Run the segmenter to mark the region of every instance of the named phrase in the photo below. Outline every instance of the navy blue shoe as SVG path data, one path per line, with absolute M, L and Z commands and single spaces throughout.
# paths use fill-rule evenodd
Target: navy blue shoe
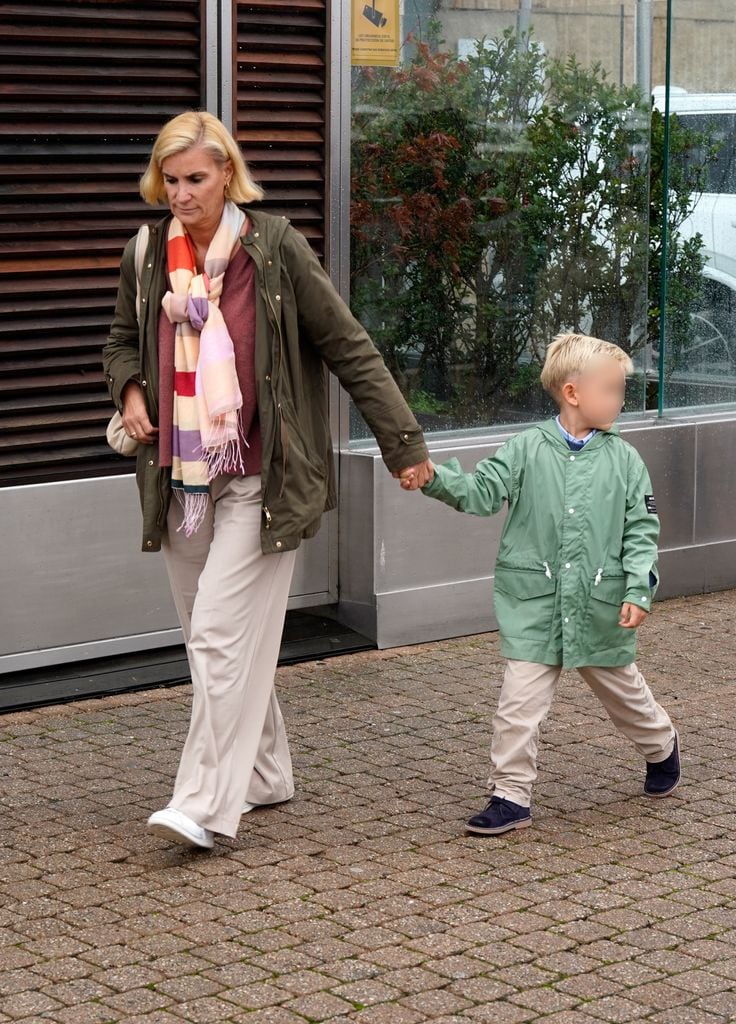
M 656 798 L 668 796 L 679 784 L 681 777 L 681 770 L 679 750 L 679 737 L 675 731 L 674 747 L 670 755 L 663 761 L 656 763 L 647 762 L 646 777 L 644 784 L 644 791 L 645 795 Z
M 493 796 L 483 812 L 471 818 L 467 823 L 467 830 L 472 833 L 484 835 L 493 835 L 528 826 L 532 823 L 531 811 L 529 807 L 524 807 L 504 798 Z

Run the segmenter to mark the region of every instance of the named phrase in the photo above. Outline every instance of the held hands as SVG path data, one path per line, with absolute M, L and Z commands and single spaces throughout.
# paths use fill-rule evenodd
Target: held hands
M 434 475 L 434 466 L 430 459 L 428 459 L 421 463 L 392 473 L 393 477 L 400 480 L 400 485 L 402 489 L 414 491 L 422 487 L 433 479 Z
M 152 425 L 147 413 L 144 394 L 141 385 L 136 381 L 129 381 L 125 386 L 122 393 L 122 414 L 123 427 L 129 436 L 142 443 L 151 444 L 155 441 L 158 434 L 158 428 Z
M 622 605 L 619 623 L 620 627 L 635 629 L 643 623 L 649 613 L 637 605 L 626 602 Z

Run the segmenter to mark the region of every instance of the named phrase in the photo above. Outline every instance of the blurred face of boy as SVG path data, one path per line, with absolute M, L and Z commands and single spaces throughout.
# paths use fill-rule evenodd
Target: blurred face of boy
M 560 420 L 565 429 L 574 436 L 585 437 L 592 429 L 609 430 L 618 417 L 624 404 L 625 394 L 625 370 L 614 358 L 603 356 L 594 361 L 578 376 L 563 385 L 560 396 Z

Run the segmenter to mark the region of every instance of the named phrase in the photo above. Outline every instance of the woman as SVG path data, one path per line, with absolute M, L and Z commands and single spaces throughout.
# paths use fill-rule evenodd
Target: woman
M 167 201 L 171 214 L 150 226 L 145 256 L 137 269 L 134 238 L 123 253 L 115 315 L 104 351 L 105 377 L 127 433 L 140 442 L 136 470 L 143 516 L 143 551 L 162 551 L 185 638 L 193 685 L 192 718 L 169 805 L 148 818 L 149 831 L 189 846 L 211 850 L 215 833 L 234 837 L 242 814 L 254 806 L 285 801 L 293 795 L 292 770 L 284 724 L 274 690 L 274 677 L 296 551 L 301 540 L 317 533 L 322 512 L 335 506 L 334 468 L 327 419 L 324 363 L 338 376 L 374 432 L 389 470 L 420 485 L 428 478 L 427 453 L 421 431 L 373 344 L 339 297 L 303 237 L 284 218 L 238 207 L 262 198 L 229 131 L 211 114 L 187 111 L 168 122 L 157 137 L 139 191 L 149 205 Z

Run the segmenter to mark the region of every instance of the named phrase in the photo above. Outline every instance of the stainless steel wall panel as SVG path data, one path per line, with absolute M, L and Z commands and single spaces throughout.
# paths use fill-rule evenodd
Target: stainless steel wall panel
M 376 595 L 444 584 L 450 579 L 473 579 L 481 577 L 491 578 L 505 513 L 492 517 L 480 517 L 459 513 L 437 501 L 426 498 L 420 493 L 405 492 L 385 469 L 376 475 L 376 521 L 374 526 L 377 562 L 376 569 Z M 467 446 L 467 442 L 453 451 L 442 451 L 441 458 L 457 457 L 465 469 L 470 471 L 478 460 L 488 454 L 488 449 Z
M 717 591 L 736 587 L 736 540 L 725 541 L 666 550 L 661 553 L 660 562 L 661 581 L 657 596 L 658 600 L 679 596 Z
M 661 527 L 660 548 L 677 547 L 693 543 L 693 519 L 695 502 L 696 436 L 696 425 L 688 423 L 675 424 L 655 422 L 647 427 L 623 431 L 625 438 L 638 450 L 648 467 L 652 481 Z
M 4 584 L 0 592 L 0 673 L 53 663 L 53 650 L 59 649 L 59 662 L 178 642 L 178 623 L 170 595 L 162 555 L 140 552 L 140 514 L 135 481 L 130 475 L 5 489 L 0 490 L 0 519 L 3 525 L 0 544 Z M 329 600 L 328 551 L 330 532 L 336 528 L 335 515 L 326 517 L 319 535 L 301 547 L 290 597 L 290 608 L 319 604 Z M 24 654 L 23 665 L 13 655 Z
M 355 454 L 340 456 L 340 491 L 338 567 L 345 567 L 346 571 L 339 571 L 339 603 L 342 621 L 367 636 L 375 639 L 376 632 L 374 584 L 375 570 L 374 513 L 375 477 L 384 464 L 371 455 Z
M 709 543 L 719 540 L 727 540 L 736 536 L 736 432 L 733 421 L 697 424 L 696 493 L 694 531 L 694 543 Z
M 378 647 L 386 648 L 485 632 L 498 629 L 493 609 L 493 581 L 489 575 L 480 578 L 377 594 L 377 625 Z

